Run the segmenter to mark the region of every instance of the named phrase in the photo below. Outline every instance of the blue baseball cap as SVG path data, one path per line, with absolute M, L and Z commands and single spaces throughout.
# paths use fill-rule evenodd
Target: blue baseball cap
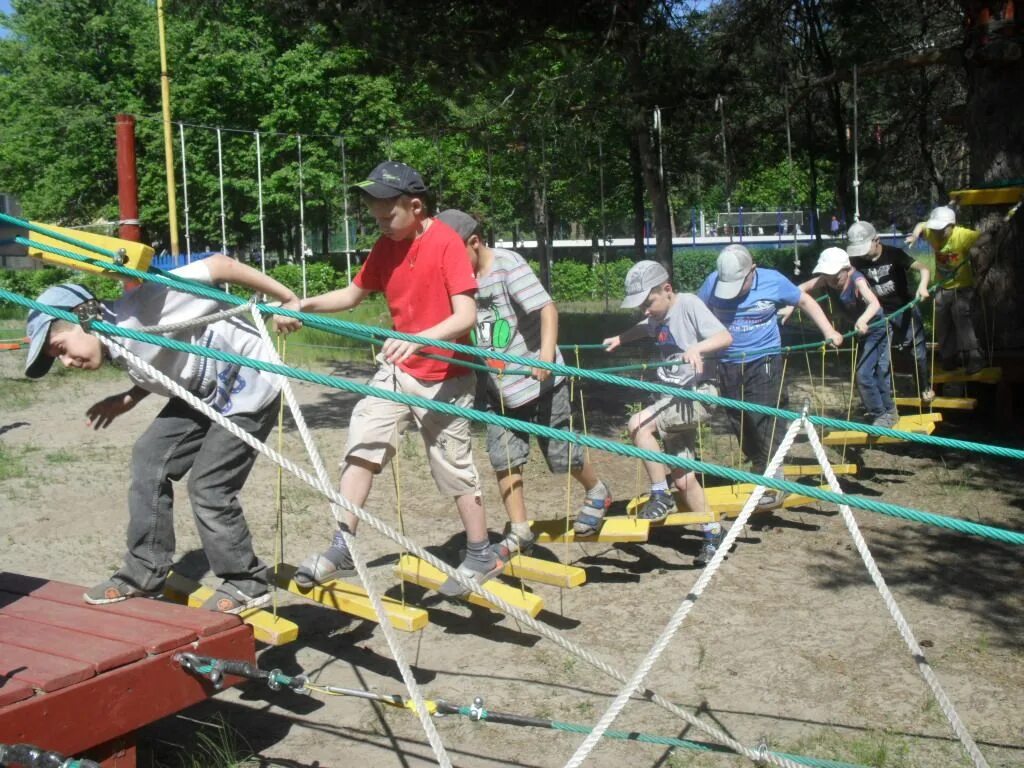
M 56 317 L 33 309 L 28 316 L 26 327 L 26 334 L 30 341 L 24 374 L 29 378 L 39 378 L 45 375 L 53 364 L 54 358 L 44 353 L 51 325 Z M 94 299 L 93 295 L 81 285 L 69 284 L 62 284 L 49 287 L 37 298 L 37 302 L 61 309 L 71 310 L 83 303 Z

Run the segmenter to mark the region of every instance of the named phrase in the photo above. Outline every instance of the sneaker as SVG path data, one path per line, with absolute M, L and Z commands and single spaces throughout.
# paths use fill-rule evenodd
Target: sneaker
M 694 560 L 694 564 L 700 566 L 705 566 L 712 560 L 725 537 L 725 529 L 720 527 L 716 535 L 705 532 L 700 551 Z
M 160 594 L 160 590 L 149 591 L 139 589 L 113 577 L 112 577 L 86 591 L 83 595 L 84 602 L 91 605 L 102 605 L 116 603 L 134 597 L 155 597 Z
M 652 492 L 648 500 L 641 509 L 638 514 L 638 519 L 648 520 L 654 522 L 664 521 L 676 508 L 674 497 L 670 493 L 658 491 L 660 492 Z
M 602 526 L 604 517 L 612 504 L 612 496 L 606 484 L 602 480 L 599 484 L 603 487 L 604 496 L 596 498 L 586 496 L 583 503 L 578 511 L 573 527 L 575 534 L 582 536 L 597 534 Z
M 537 537 L 532 532 L 527 536 L 522 536 L 510 531 L 499 545 L 507 551 L 509 559 L 518 554 L 525 555 L 529 555 L 536 543 Z
M 341 530 L 335 532 L 331 546 L 322 553 L 311 555 L 300 564 L 293 578 L 294 582 L 302 589 L 309 589 L 316 585 L 330 581 L 354 570 L 354 563 L 346 545 Z
M 463 560 L 457 570 L 458 574 L 469 578 L 481 585 L 503 572 L 510 558 L 509 550 L 502 544 L 493 545 L 490 549 L 494 559 L 488 568 L 483 571 L 478 570 L 470 565 L 468 559 Z M 449 598 L 464 598 L 472 592 L 452 577 L 448 577 L 446 581 L 438 588 L 438 592 L 442 595 Z
M 204 610 L 213 611 L 230 614 L 240 614 L 248 610 L 257 609 L 269 604 L 271 600 L 271 596 L 269 590 L 257 595 L 249 595 L 227 582 L 223 582 L 217 589 L 200 607 Z
M 921 399 L 924 404 L 930 404 L 935 400 L 936 396 L 935 390 L 929 387 L 921 393 Z
M 965 370 L 966 375 L 970 376 L 981 372 L 985 367 L 985 362 L 981 354 L 969 354 Z
M 756 509 L 760 511 L 768 511 L 780 508 L 783 504 L 789 493 L 776 489 L 766 488 L 756 505 Z
M 897 410 L 895 408 L 892 410 L 884 413 L 876 418 L 872 423 L 875 426 L 890 429 L 894 428 L 898 423 L 900 418 Z

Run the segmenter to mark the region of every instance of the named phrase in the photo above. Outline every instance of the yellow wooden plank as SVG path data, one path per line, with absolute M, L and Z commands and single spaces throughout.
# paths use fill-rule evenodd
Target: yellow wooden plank
M 1010 186 L 990 189 L 968 189 L 951 191 L 949 195 L 961 205 L 994 205 L 1013 204 L 1024 199 L 1024 186 Z
M 796 465 L 783 465 L 784 477 L 789 478 L 798 477 L 812 477 L 822 474 L 821 467 L 817 464 L 798 464 Z M 833 464 L 832 471 L 837 475 L 851 475 L 857 473 L 857 464 Z
M 280 616 L 276 617 L 269 611 L 256 609 L 241 613 L 242 620 L 253 628 L 254 636 L 257 640 L 268 645 L 279 646 L 295 641 L 298 636 L 298 625 Z M 170 599 L 197 608 L 213 594 L 213 590 L 173 572 L 168 576 L 164 589 L 164 595 Z
M 142 272 L 148 271 L 154 252 L 152 248 L 141 243 L 53 225 L 32 222 L 53 231 L 89 244 L 94 245 L 116 252 L 124 250 L 125 259 L 123 265 Z M 30 245 L 27 250 L 29 255 L 43 260 L 48 263 L 89 272 L 106 272 L 103 268 L 50 253 Z M 86 249 L 29 230 L 28 236 L 32 243 L 58 248 L 101 261 L 110 262 L 109 258 Z
M 400 558 L 396 571 L 397 575 L 404 580 L 435 591 L 446 581 L 447 577 L 444 573 L 416 557 L 405 553 Z M 483 589 L 510 604 L 528 613 L 534 617 L 543 609 L 543 601 L 540 596 L 492 579 L 483 585 Z M 470 603 L 498 612 L 502 612 L 496 606 L 474 593 L 470 593 L 466 599 Z
M 529 581 L 535 581 L 563 588 L 575 588 L 586 582 L 586 573 L 584 569 L 559 563 L 521 555 L 515 555 L 504 570 L 504 575 L 510 576 Z
M 565 518 L 560 518 L 545 520 L 536 520 L 531 522 L 531 529 L 537 537 L 538 542 L 551 543 L 593 542 L 608 543 L 646 542 L 648 538 L 650 522 L 629 517 L 616 516 L 605 518 L 600 531 L 596 534 L 582 536 L 575 534 L 570 523 L 567 530 Z
M 933 375 L 933 383 L 955 383 L 974 382 L 994 384 L 1002 380 L 1002 370 L 998 367 L 988 367 L 974 374 L 968 375 L 963 368 L 957 369 L 953 371 L 936 371 Z
M 705 496 L 711 509 L 710 513 L 686 511 L 671 513 L 662 523 L 655 523 L 651 525 L 680 526 L 708 523 L 735 516 L 739 513 L 756 486 L 752 484 L 737 484 L 726 486 L 718 486 L 705 489 Z M 788 494 L 781 507 L 786 508 L 801 506 L 814 501 L 811 497 L 800 494 Z M 648 496 L 643 494 L 627 503 L 627 510 L 637 509 L 647 502 Z M 682 499 L 676 493 L 675 497 L 678 505 L 682 505 Z
M 941 409 L 972 410 L 976 408 L 977 404 L 977 399 L 973 398 L 959 397 L 935 397 L 932 401 L 927 402 L 916 397 L 897 397 L 895 400 L 896 405 L 905 407 Z
M 858 431 L 836 431 L 828 434 L 822 440 L 823 445 L 836 446 L 848 446 L 890 444 L 907 442 L 901 438 L 891 437 L 879 437 Z M 940 412 L 902 416 L 893 429 L 900 431 L 927 434 L 931 434 L 935 429 L 935 423 L 942 420 Z
M 278 586 L 292 593 L 330 608 L 371 621 L 377 620 L 371 601 L 362 587 L 339 579 L 330 581 L 305 590 L 300 587 L 293 580 L 296 567 L 286 564 L 281 564 L 276 575 L 276 582 Z M 407 605 L 388 597 L 382 597 L 383 606 L 392 626 L 403 631 L 413 632 L 421 630 L 428 624 L 429 618 L 427 612 L 423 609 Z

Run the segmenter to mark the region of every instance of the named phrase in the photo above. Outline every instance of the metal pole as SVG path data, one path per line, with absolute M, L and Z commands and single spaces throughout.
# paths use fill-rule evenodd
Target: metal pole
M 854 170 L 854 178 L 853 182 L 855 206 L 854 217 L 855 222 L 860 220 L 859 195 L 859 164 L 858 141 L 858 93 L 857 66 L 853 64 L 852 77 L 853 99 L 853 148 Z
M 188 197 L 186 157 L 185 131 L 183 123 L 179 123 L 179 134 L 181 147 L 183 178 L 183 199 L 186 249 L 186 262 L 191 263 L 190 225 Z
M 141 228 L 139 223 L 137 172 L 135 148 L 135 117 L 127 114 L 118 114 L 116 118 L 116 149 L 118 180 L 119 222 L 119 237 L 126 240 L 141 242 Z
M 347 270 L 347 276 L 348 284 L 351 284 L 352 278 L 351 246 L 350 243 L 350 228 L 348 202 L 348 189 L 345 147 L 344 137 L 341 137 L 340 142 L 342 171 L 343 191 L 343 214 L 345 241 L 345 247 Z
M 226 239 L 226 221 L 223 174 L 222 142 L 221 128 L 216 128 L 217 141 L 218 163 L 219 193 L 221 230 L 221 250 L 226 256 L 228 251 Z
M 721 131 L 720 135 L 721 139 L 723 160 L 724 183 L 727 207 L 727 212 L 731 212 L 731 192 L 729 186 L 729 177 L 727 156 L 726 125 L 724 107 L 724 97 L 719 93 L 715 98 L 714 109 L 720 113 L 721 123 Z
M 603 144 L 601 138 L 598 139 L 599 157 L 599 178 L 600 200 L 601 234 L 601 245 L 600 250 L 604 273 L 604 295 L 606 312 L 609 311 L 608 266 L 606 250 L 607 238 L 607 232 L 605 212 L 605 193 L 604 176 L 603 153 Z
M 165 39 L 165 30 L 163 6 L 163 0 L 157 0 L 158 33 L 159 43 L 161 74 L 161 89 L 165 159 L 165 167 L 168 209 L 168 221 L 170 240 L 170 248 L 172 256 L 178 256 L 179 250 L 177 227 L 176 196 L 169 88 L 169 80 Z
M 800 272 L 797 227 L 795 212 L 796 208 L 794 177 L 794 168 L 792 152 L 791 126 L 788 93 L 788 86 L 784 92 L 784 98 L 787 146 L 788 169 L 790 197 L 790 207 L 794 215 L 794 221 L 792 222 L 793 242 L 794 275 L 799 276 Z
M 260 259 L 261 263 L 261 271 L 266 272 L 265 242 L 262 177 L 261 142 L 260 132 L 256 130 L 255 134 L 257 166 L 258 206 Z
M 302 146 L 301 134 L 297 136 L 298 156 L 298 178 L 300 233 L 302 288 L 302 295 L 304 299 L 307 298 L 306 246 L 304 220 L 303 179 Z

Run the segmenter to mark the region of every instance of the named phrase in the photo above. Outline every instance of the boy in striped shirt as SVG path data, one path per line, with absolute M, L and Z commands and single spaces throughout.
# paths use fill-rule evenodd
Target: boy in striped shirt
M 487 246 L 482 237 L 482 227 L 472 216 L 454 208 L 441 212 L 437 218 L 452 227 L 463 239 L 478 282 L 477 315 L 474 343 L 480 347 L 550 363 L 563 363 L 557 348 L 558 313 L 555 304 L 524 259 L 514 252 Z M 497 373 L 488 375 L 488 394 L 492 410 L 514 419 L 560 429 L 568 428 L 571 410 L 569 393 L 562 376 L 553 376 L 549 370 L 537 367 L 528 376 Z M 529 434 L 488 424 L 487 449 L 512 528 L 504 543 L 510 554 L 530 552 L 535 542 L 527 517 L 523 488 L 523 468 L 529 456 Z M 600 480 L 581 448 L 566 442 L 537 438 L 550 470 L 559 475 L 568 471 L 583 487 L 586 494 L 574 528 L 581 534 L 596 532 L 612 500 L 608 486 Z M 490 366 L 501 366 L 500 361 L 490 360 Z

